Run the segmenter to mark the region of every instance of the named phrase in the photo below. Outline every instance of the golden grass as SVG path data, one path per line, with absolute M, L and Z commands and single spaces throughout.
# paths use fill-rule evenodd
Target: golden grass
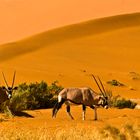
M 140 136 L 140 114 L 139 110 L 133 109 L 121 109 L 123 110 L 115 109 L 109 109 L 107 110 L 103 109 L 99 109 L 98 112 L 98 121 L 94 121 L 93 119 L 94 115 L 93 114 L 93 110 L 89 108 L 87 108 L 86 116 L 86 120 L 82 122 L 82 111 L 81 106 L 73 106 L 71 107 L 72 113 L 75 119 L 75 120 L 72 121 L 66 113 L 66 111 L 65 106 L 63 106 L 58 113 L 56 119 L 52 119 L 51 116 L 52 111 L 51 109 L 30 111 L 25 112 L 33 116 L 33 118 L 22 117 L 18 117 L 10 118 L 9 119 L 1 117 L 0 128 L 0 139 L 3 140 L 29 140 L 27 139 L 36 140 L 72 140 L 70 139 L 77 140 L 93 140 L 91 139 L 100 140 L 104 139 L 107 140 L 139 140 L 137 139 L 133 139 Z M 126 139 L 123 138 L 125 137 Z
M 135 136 L 139 135 L 140 118 L 140 114 L 139 110 L 133 109 L 107 109 L 109 110 L 102 109 L 98 109 L 98 121 L 94 121 L 94 113 L 92 109 L 88 108 L 87 107 L 86 116 L 86 120 L 82 122 L 82 111 L 81 106 L 72 106 L 71 109 L 72 115 L 76 119 L 72 121 L 69 117 L 66 112 L 65 106 L 63 106 L 58 113 L 56 119 L 52 119 L 51 117 L 52 109 L 29 111 L 25 112 L 29 114 L 34 117 L 32 118 L 28 118 L 23 116 L 21 117 L 16 117 L 8 119 L 2 118 L 4 117 L 1 118 L 0 127 L 1 127 L 0 132 L 0 136 L 3 137 L 7 137 L 12 138 L 21 137 L 21 139 L 25 139 L 29 138 L 36 139 L 42 138 L 43 139 L 47 138 L 48 139 L 54 139 L 58 138 L 62 139 L 85 139 L 89 140 L 93 137 L 94 137 L 98 140 L 103 137 L 107 139 L 106 135 L 109 135 L 109 139 L 111 137 L 120 137 L 125 133 L 129 136 L 130 133 L 126 133 L 130 131 L 130 130 L 134 130 L 131 133 L 132 133 L 136 131 L 136 132 Z
M 111 126 L 107 126 L 102 129 L 93 128 L 87 127 L 89 128 L 82 128 L 75 126 L 76 127 L 71 127 L 67 129 L 57 129 L 53 132 L 49 132 L 49 130 L 45 127 L 40 127 L 35 130 L 26 130 L 22 128 L 18 129 L 13 129 L 15 130 L 9 129 L 11 130 L 4 129 L 6 130 L 0 130 L 0 134 L 1 140 L 41 140 L 139 140 L 140 136 L 140 127 L 131 125 L 127 124 L 129 125 L 126 125 L 120 129 Z

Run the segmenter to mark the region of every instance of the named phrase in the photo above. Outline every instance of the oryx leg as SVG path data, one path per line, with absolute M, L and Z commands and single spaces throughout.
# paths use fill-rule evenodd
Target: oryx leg
M 53 112 L 52 117 L 56 117 L 56 115 L 58 111 L 61 107 L 65 101 L 66 100 L 61 100 L 61 101 L 56 103 L 53 109 Z
M 66 104 L 66 109 L 68 114 L 73 121 L 74 119 L 70 111 L 70 105 L 67 101 L 65 104 Z
M 93 106 L 90 106 L 90 108 L 94 109 L 94 120 L 97 120 L 97 107 Z
M 85 105 L 82 105 L 82 111 L 83 109 L 82 115 L 82 119 L 85 120 L 86 107 Z

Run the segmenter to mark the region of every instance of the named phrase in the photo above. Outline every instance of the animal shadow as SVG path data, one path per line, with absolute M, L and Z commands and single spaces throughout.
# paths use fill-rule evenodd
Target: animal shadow
M 35 117 L 25 112 L 14 112 L 14 115 L 20 117 L 22 117 L 33 118 Z

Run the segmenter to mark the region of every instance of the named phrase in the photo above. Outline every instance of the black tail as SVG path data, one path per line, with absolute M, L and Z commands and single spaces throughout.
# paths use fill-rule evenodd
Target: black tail
M 52 117 L 56 117 L 56 115 L 58 111 L 61 107 L 65 101 L 63 98 L 61 102 L 56 101 L 58 102 L 54 105 L 54 107 L 52 111 Z
M 58 105 L 58 101 L 57 101 L 53 108 L 52 113 L 52 117 L 54 117 L 55 113 L 56 110 Z

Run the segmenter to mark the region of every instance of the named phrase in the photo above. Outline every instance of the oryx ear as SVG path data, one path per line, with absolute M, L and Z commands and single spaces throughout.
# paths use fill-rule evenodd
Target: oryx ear
M 17 90 L 18 88 L 19 87 L 14 87 L 13 90 Z

